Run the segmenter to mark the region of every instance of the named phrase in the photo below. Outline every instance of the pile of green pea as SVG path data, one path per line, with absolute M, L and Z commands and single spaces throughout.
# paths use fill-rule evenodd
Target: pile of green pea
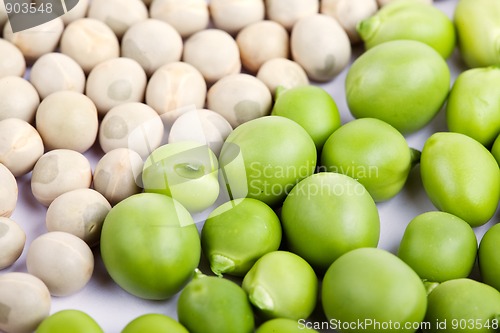
M 277 333 L 314 332 L 495 332 L 500 329 L 500 229 L 496 223 L 500 191 L 500 2 L 494 0 L 348 0 L 82 0 L 63 16 L 24 31 L 13 32 L 6 12 L 16 8 L 0 2 L 0 257 L 0 332 L 106 332 Z

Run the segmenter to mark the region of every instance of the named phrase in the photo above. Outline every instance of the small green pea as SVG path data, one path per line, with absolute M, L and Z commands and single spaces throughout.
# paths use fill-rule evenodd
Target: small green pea
M 189 333 L 185 327 L 181 324 L 172 318 L 168 316 L 161 314 L 152 313 L 139 316 L 127 324 L 121 333 L 163 333 Z
M 36 333 L 104 333 L 104 332 L 94 319 L 87 314 L 79 310 L 68 309 L 70 310 L 61 310 L 44 319 L 37 328 Z
M 481 239 L 479 247 L 478 256 L 479 267 L 481 275 L 482 281 L 487 284 L 490 285 L 500 291 L 500 254 L 498 250 L 498 244 L 500 244 L 500 224 L 496 224 L 489 229 L 488 229 Z

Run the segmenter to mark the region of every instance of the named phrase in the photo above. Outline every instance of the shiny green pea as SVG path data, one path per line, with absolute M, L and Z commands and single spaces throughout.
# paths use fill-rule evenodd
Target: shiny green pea
M 67 310 L 62 310 L 51 315 L 43 320 L 37 328 L 36 333 L 102 333 L 104 332 L 94 319 L 87 314 L 79 310 L 69 309 Z
M 446 108 L 448 129 L 453 132 L 457 132 L 470 136 L 487 147 L 491 147 L 494 141 L 500 132 L 500 91 L 498 88 L 500 85 L 500 67 L 487 67 L 470 69 L 463 72 L 457 77 L 450 92 Z
M 500 254 L 499 250 L 500 238 L 500 224 L 496 224 L 489 229 L 488 229 L 481 239 L 479 247 L 478 256 L 479 267 L 481 275 L 482 281 L 487 284 L 490 285 L 500 291 Z
M 174 319 L 168 316 L 161 314 L 152 313 L 139 316 L 127 324 L 121 333 L 162 333 L 166 332 L 171 333 L 189 333 L 185 327 Z
M 492 154 L 482 145 L 477 141 L 463 134 L 447 132 L 437 132 L 427 139 L 422 150 L 420 165 L 421 177 L 424 188 L 431 201 L 438 209 L 455 215 L 469 223 L 473 228 L 484 224 L 490 220 L 496 211 L 500 197 L 500 170 Z

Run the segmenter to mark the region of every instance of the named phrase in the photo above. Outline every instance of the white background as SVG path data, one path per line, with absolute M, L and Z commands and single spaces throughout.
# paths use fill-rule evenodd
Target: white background
M 95 248 L 95 269 L 92 279 L 86 287 L 76 294 L 65 297 L 53 297 L 51 314 L 63 309 L 78 309 L 84 311 L 96 320 L 106 333 L 120 332 L 127 323 L 140 315 L 148 313 L 160 313 L 170 315 L 176 318 L 176 297 L 166 301 L 149 301 L 140 299 L 125 292 L 110 279 L 103 265 L 98 252 L 98 248 Z M 379 247 L 395 253 L 405 228 L 409 221 L 418 214 L 436 209 L 428 199 L 421 185 L 418 166 L 412 172 L 404 189 L 394 198 L 378 205 L 381 221 L 381 235 Z M 29 245 L 34 238 L 46 231 L 45 222 L 45 215 L 46 209 L 35 200 L 30 189 L 30 175 L 18 179 L 19 191 L 19 198 L 18 205 L 12 217 L 16 222 L 20 224 L 27 234 L 27 242 L 21 258 L 12 266 L 2 271 L 4 273 L 13 271 L 26 272 L 25 257 Z M 341 113 L 343 123 L 353 119 L 348 110 L 345 99 L 344 81 L 347 69 L 332 81 L 321 86 L 331 94 L 336 102 Z M 444 109 L 437 116 L 427 127 L 417 133 L 407 136 L 408 143 L 412 148 L 421 149 L 427 137 L 437 131 L 446 131 Z M 448 61 L 452 74 L 453 81 L 464 68 L 457 51 L 453 55 Z M 451 18 L 457 0 L 436 0 L 434 5 L 444 12 Z M 102 152 L 97 146 L 85 154 L 90 159 L 93 169 Z M 479 241 L 484 233 L 498 218 L 498 211 L 490 223 L 475 229 Z M 363 48 L 359 47 L 354 50 L 353 58 L 361 52 Z M 314 320 L 325 320 L 319 313 Z

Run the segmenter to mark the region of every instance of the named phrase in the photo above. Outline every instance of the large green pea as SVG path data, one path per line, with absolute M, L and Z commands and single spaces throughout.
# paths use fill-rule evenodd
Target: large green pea
M 500 291 L 500 253 L 499 249 L 500 239 L 500 224 L 496 224 L 486 231 L 480 242 L 478 254 L 478 259 L 481 276 L 483 282 L 495 288 Z
M 274 211 L 264 203 L 258 200 L 250 198 L 243 198 L 230 201 L 223 204 L 212 211 L 203 225 L 201 236 L 201 241 L 203 252 L 208 259 L 212 270 L 216 275 L 228 274 L 238 276 L 244 276 L 257 260 L 263 255 L 269 252 L 278 250 L 281 243 L 282 230 L 280 220 Z
M 423 280 L 438 282 L 459 278 L 468 277 L 476 260 L 477 248 L 477 241 L 474 231 L 468 223 L 461 219 L 448 213 L 435 211 L 421 214 L 415 217 L 407 226 L 399 246 L 398 256 L 410 266 Z
M 420 166 L 422 182 L 425 190 L 432 203 L 440 210 L 453 214 L 469 223 L 473 228 L 485 224 L 494 214 L 497 208 L 500 197 L 500 172 L 497 162 L 488 150 L 477 141 L 463 134 L 447 132 L 437 132 L 427 139 L 422 150 Z
M 313 311 L 316 305 L 318 285 L 317 277 L 312 267 L 303 259 L 297 255 L 287 251 L 275 251 L 266 254 L 259 259 L 244 277 L 242 287 L 246 291 L 251 302 L 261 315 L 267 318 L 287 318 L 297 320 L 309 317 Z
M 440 54 L 431 47 L 421 42 L 409 40 L 396 40 L 382 43 L 368 50 L 355 60 L 348 72 L 345 83 L 347 103 L 352 115 L 357 118 L 377 118 L 387 122 L 404 134 L 410 133 L 422 128 L 431 121 L 441 108 L 447 97 L 450 84 L 450 71 L 447 64 Z
M 403 39 L 416 40 L 425 43 L 433 48 L 440 53 L 443 58 L 448 58 L 453 51 L 456 43 L 455 29 L 453 23 L 444 12 L 435 7 L 422 2 L 411 0 L 401 0 L 391 2 L 384 6 L 375 14 L 361 21 L 357 26 L 357 30 L 361 38 L 364 42 L 366 48 L 371 48 L 384 42 Z
M 36 333 L 69 333 L 67 332 L 76 333 L 104 333 L 104 332 L 94 319 L 87 314 L 79 310 L 67 309 L 69 310 L 62 310 L 51 315 L 43 320 L 37 328 Z
M 178 300 L 177 307 L 179 322 L 185 326 L 190 333 L 252 333 L 254 329 L 254 318 L 252 309 L 246 294 L 242 288 L 234 282 L 221 277 L 205 276 L 198 271 L 194 278 L 181 292 Z
M 499 32 L 500 26 L 500 2 L 497 0 L 459 0 L 455 8 L 454 17 L 454 21 L 456 29 L 459 49 L 462 57 L 467 66 L 472 67 L 484 67 L 500 64 L 500 50 L 499 46 L 500 40 L 500 36 Z
M 426 312 L 427 297 L 426 290 L 423 283 L 419 277 L 411 268 L 395 255 L 382 249 L 372 248 L 362 248 L 350 251 L 339 258 L 330 266 L 323 279 L 322 296 L 322 304 L 326 316 L 334 328 L 341 332 L 363 332 L 367 333 L 382 332 L 416 332 Z
M 142 315 L 129 322 L 124 328 L 121 333 L 162 333 L 166 332 L 171 333 L 189 333 L 185 327 L 174 319 L 168 316 L 161 314 L 153 313 Z
M 490 148 L 500 131 L 500 91 L 498 88 L 500 85 L 500 67 L 489 67 L 487 68 L 477 68 L 464 71 L 457 77 L 450 92 L 446 108 L 447 116 L 447 124 L 450 131 L 465 134 L 475 139 L 485 146 Z
M 349 176 L 360 182 L 367 190 L 376 202 L 385 201 L 395 196 L 403 188 L 413 164 L 417 162 L 420 156 L 420 152 L 410 149 L 403 135 L 392 126 L 380 120 L 373 118 L 362 118 L 347 123 L 333 133 L 326 142 L 322 150 L 321 161 L 322 166 L 328 171 L 341 173 Z
M 448 333 L 497 332 L 499 327 L 500 301 L 500 293 L 492 287 L 480 282 L 467 278 L 448 280 L 440 284 L 432 290 L 428 296 L 428 306 L 422 330 L 427 333 Z

